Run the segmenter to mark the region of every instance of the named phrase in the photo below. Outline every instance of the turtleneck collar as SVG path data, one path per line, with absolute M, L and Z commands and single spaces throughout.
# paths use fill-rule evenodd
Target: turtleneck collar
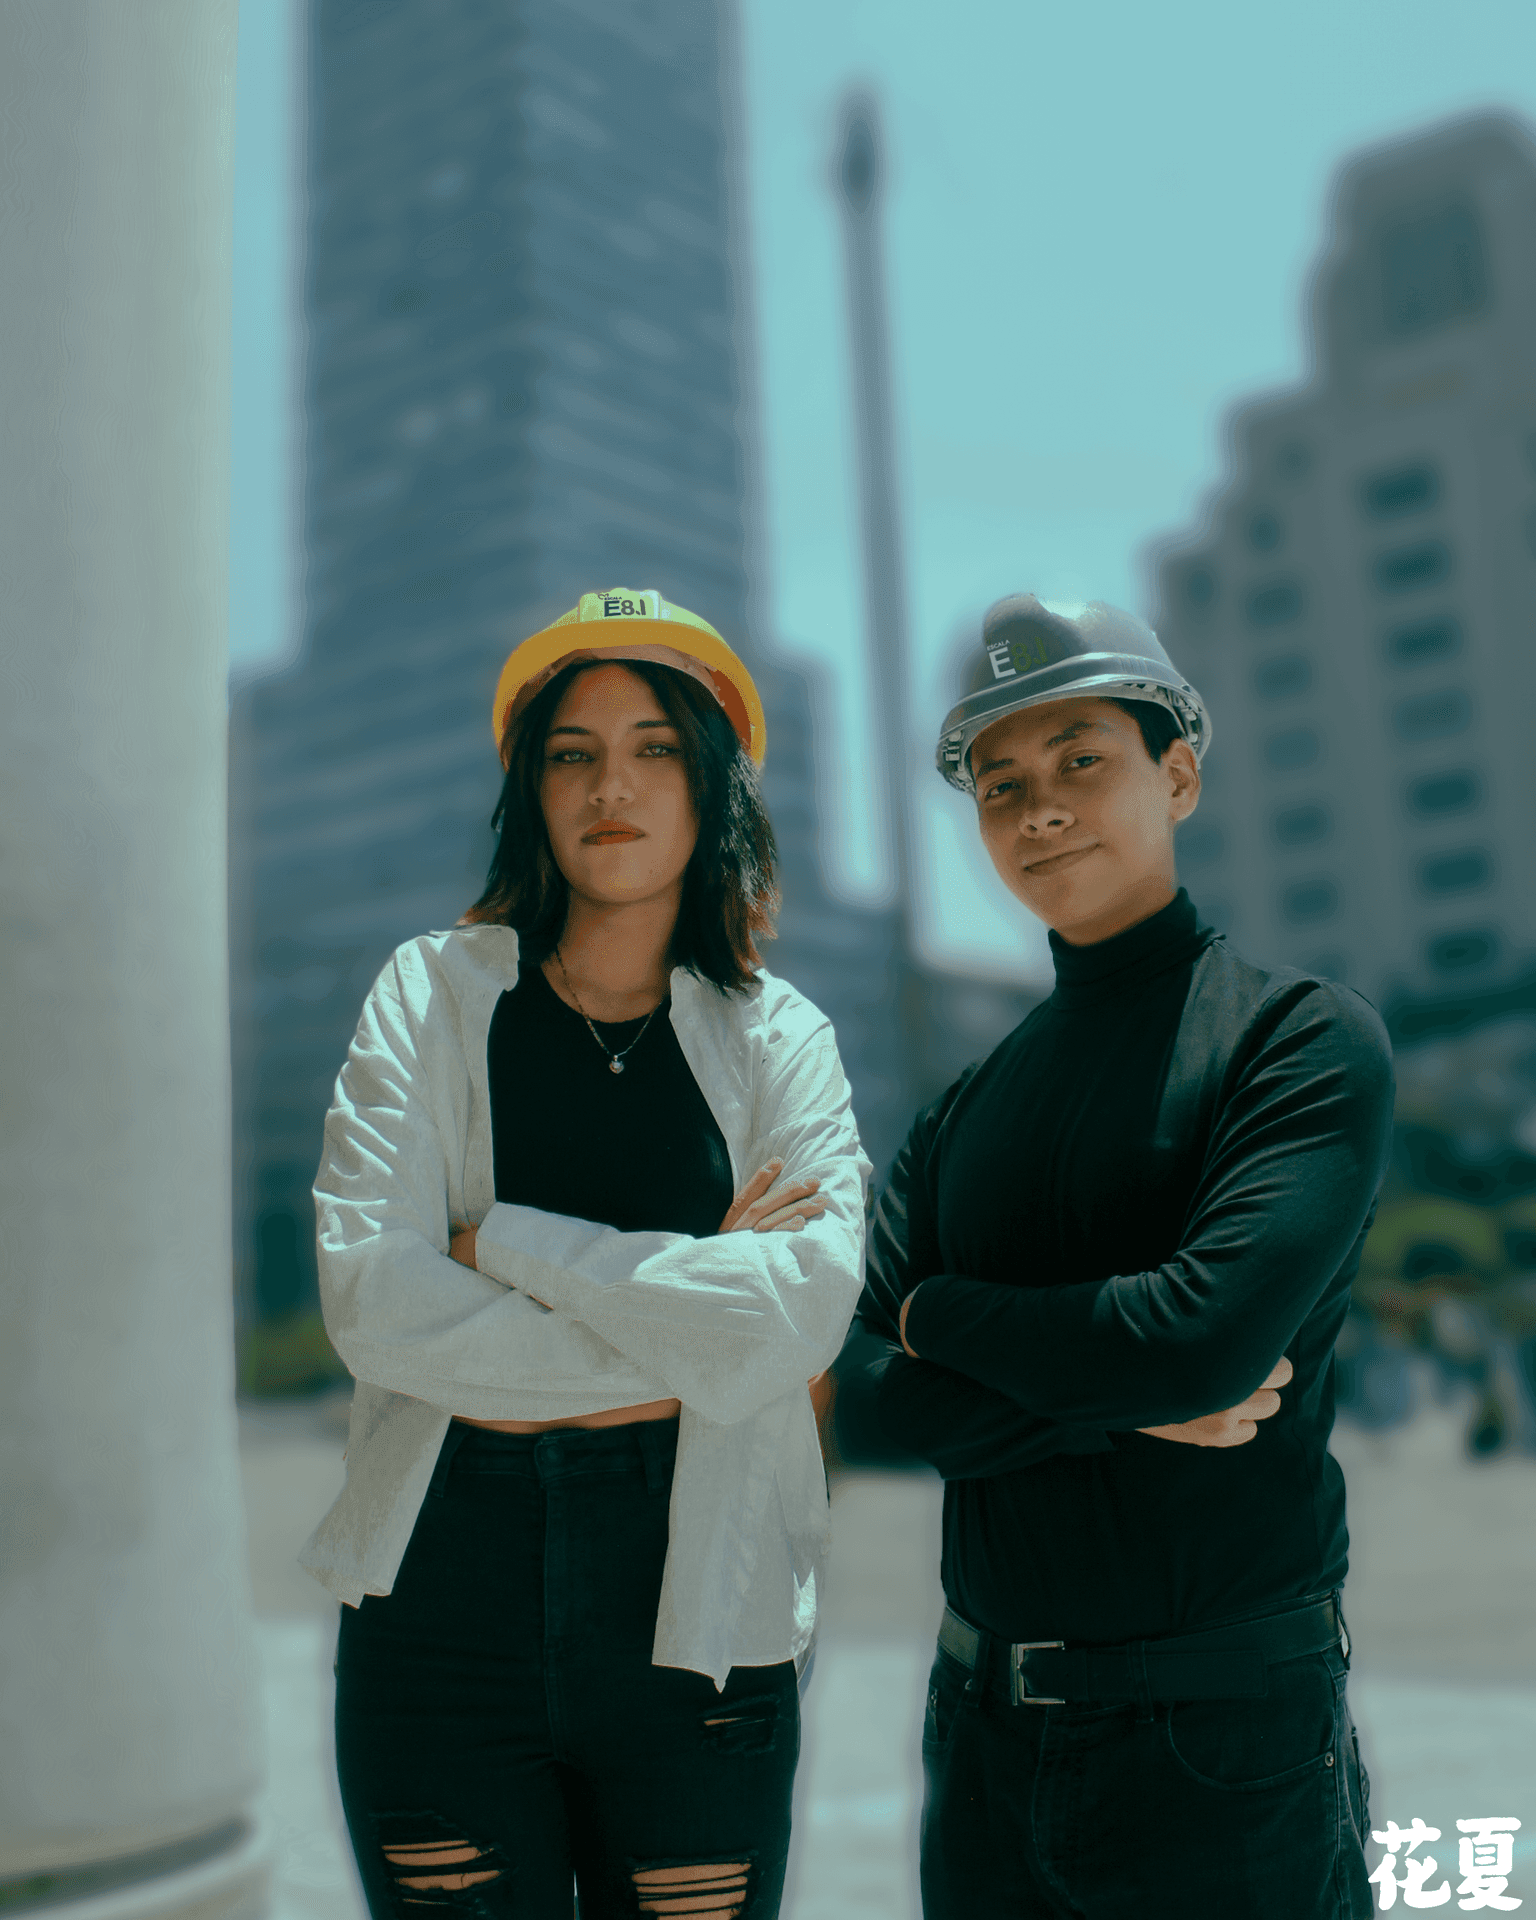
M 1048 934 L 1057 978 L 1052 1003 L 1059 1007 L 1074 1008 L 1093 1004 L 1198 956 L 1216 936 L 1214 930 L 1202 924 L 1186 891 L 1181 888 L 1172 901 L 1153 915 L 1109 939 L 1086 946 L 1072 946 L 1052 931 Z

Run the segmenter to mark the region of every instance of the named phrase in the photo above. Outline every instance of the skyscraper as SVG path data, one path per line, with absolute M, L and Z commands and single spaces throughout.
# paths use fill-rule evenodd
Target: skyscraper
M 1521 125 L 1482 115 L 1366 152 L 1344 167 L 1310 301 L 1315 363 L 1307 386 L 1245 404 L 1231 420 L 1232 469 L 1198 533 L 1164 547 L 1157 562 L 1157 628 L 1172 656 L 1204 693 L 1216 720 L 1202 805 L 1180 837 L 1180 864 L 1196 896 L 1255 956 L 1314 968 L 1357 985 L 1380 1004 L 1490 993 L 1519 978 L 1536 960 L 1536 764 L 1528 740 L 1536 696 L 1536 143 Z
M 273 1319 L 313 1300 L 311 1184 L 324 1112 L 367 986 L 398 941 L 456 920 L 484 884 L 500 775 L 488 718 L 496 674 L 509 647 L 595 586 L 653 586 L 712 621 L 751 660 L 768 712 L 767 800 L 781 841 L 785 910 L 768 961 L 831 1013 L 876 1158 L 889 1157 L 904 1113 L 892 1071 L 895 917 L 838 907 L 823 891 L 817 860 L 809 689 L 757 646 L 750 582 L 752 454 L 750 314 L 729 108 L 735 89 L 734 10 L 713 0 L 532 0 L 474 8 L 448 0 L 313 0 L 308 12 L 304 648 L 295 667 L 244 687 L 232 708 L 237 1259 L 247 1311 Z

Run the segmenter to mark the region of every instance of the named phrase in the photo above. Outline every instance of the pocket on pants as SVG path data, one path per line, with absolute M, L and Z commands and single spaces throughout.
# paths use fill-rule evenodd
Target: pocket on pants
M 1318 1653 L 1269 1669 L 1269 1692 L 1257 1699 L 1180 1701 L 1170 1706 L 1164 1727 L 1165 1740 L 1179 1768 L 1203 1785 L 1237 1792 L 1261 1790 L 1297 1781 L 1333 1766 L 1342 1684 L 1327 1656 Z
M 942 1650 L 937 1651 L 930 1675 L 922 1738 L 922 1753 L 931 1757 L 943 1752 L 952 1736 L 956 1717 L 966 1697 L 964 1689 L 970 1674 L 960 1663 Z
M 1348 1806 L 1356 1837 L 1363 1848 L 1369 1831 L 1370 1819 L 1370 1779 L 1361 1756 L 1357 1732 L 1346 1701 L 1341 1708 L 1348 1735 L 1345 1763 L 1347 1768 Z

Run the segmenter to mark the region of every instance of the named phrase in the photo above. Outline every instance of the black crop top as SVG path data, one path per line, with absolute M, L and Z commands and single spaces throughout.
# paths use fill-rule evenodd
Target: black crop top
M 502 994 L 490 1024 L 487 1053 L 496 1199 L 607 1224 L 624 1231 L 669 1230 L 700 1237 L 715 1234 L 734 1195 L 727 1145 L 679 1046 L 665 999 L 649 1021 L 594 1022 L 608 1054 L 595 1041 L 583 1018 L 556 995 L 539 966 L 521 962 L 517 987 Z M 609 1054 L 624 1052 L 622 1075 L 610 1071 Z

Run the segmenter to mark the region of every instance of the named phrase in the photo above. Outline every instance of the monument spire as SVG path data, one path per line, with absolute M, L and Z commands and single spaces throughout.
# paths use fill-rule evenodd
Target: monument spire
M 903 947 L 912 952 L 913 856 L 909 797 L 910 723 L 908 709 L 909 668 L 904 548 L 899 508 L 882 225 L 885 181 L 882 131 L 878 103 L 872 94 L 855 88 L 843 99 L 833 177 L 843 223 L 864 579 L 867 662 L 876 719 L 876 782 L 881 816 L 889 836 L 893 883 L 902 921 Z

